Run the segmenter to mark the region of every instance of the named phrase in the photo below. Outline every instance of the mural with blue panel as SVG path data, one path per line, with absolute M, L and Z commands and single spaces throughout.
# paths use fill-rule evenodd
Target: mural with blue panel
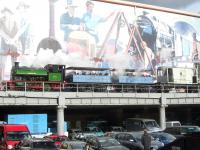
M 47 133 L 47 114 L 8 114 L 7 120 L 8 124 L 23 124 L 27 125 L 31 134 L 43 134 Z

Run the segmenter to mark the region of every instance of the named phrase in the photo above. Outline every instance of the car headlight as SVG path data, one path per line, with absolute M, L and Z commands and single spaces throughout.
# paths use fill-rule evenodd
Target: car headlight
M 12 145 L 8 145 L 8 149 L 12 149 L 14 147 Z

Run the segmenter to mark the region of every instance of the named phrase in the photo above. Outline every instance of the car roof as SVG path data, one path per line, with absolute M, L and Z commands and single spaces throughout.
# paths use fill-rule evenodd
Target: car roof
M 25 139 L 21 142 L 52 142 L 54 141 L 50 139 L 40 138 L 31 138 L 29 139 Z
M 192 125 L 183 125 L 181 126 L 179 127 L 198 127 L 200 126 Z
M 0 126 L 1 126 L 5 128 L 6 128 L 7 131 L 16 131 L 29 132 L 28 127 L 24 124 L 0 124 Z
M 66 138 L 68 136 L 64 135 L 60 135 L 52 134 L 53 135 L 44 136 L 47 138 L 53 138 L 51 139 L 62 137 Z
M 96 136 L 90 136 L 93 138 L 100 139 L 98 140 L 105 139 L 114 139 L 114 138 L 107 136 L 98 137 Z M 89 138 L 90 138 L 90 137 L 89 136 Z
M 199 129 L 199 126 L 191 125 L 182 125 L 180 126 L 174 126 L 168 127 L 165 129 L 172 128 L 187 128 L 188 127 L 189 128 L 194 127 L 198 127 Z
M 114 135 L 115 136 L 119 136 L 120 135 L 127 134 L 132 135 L 135 139 L 136 135 L 140 135 L 141 134 L 142 136 L 142 131 L 141 133 L 135 132 L 119 132 Z
M 103 139 L 112 139 L 112 137 L 98 137 L 96 138 Z
M 142 118 L 128 118 L 126 119 L 132 120 L 136 120 L 149 121 L 156 121 L 154 119 Z
M 152 132 L 149 134 L 156 135 L 172 135 L 172 134 L 165 132 Z
M 112 128 L 124 128 L 121 126 L 109 126 Z
M 87 142 L 77 140 L 74 140 L 70 141 L 63 141 L 63 143 L 85 143 Z
M 166 123 L 180 123 L 180 121 L 166 121 Z

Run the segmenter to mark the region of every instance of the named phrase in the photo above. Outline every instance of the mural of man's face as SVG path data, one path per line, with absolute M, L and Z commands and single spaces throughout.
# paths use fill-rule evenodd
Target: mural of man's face
M 5 10 L 1 13 L 5 16 L 3 17 L 8 17 L 14 14 L 8 9 L 6 7 Z
M 94 4 L 93 3 L 89 3 L 88 5 L 87 3 L 87 10 L 88 12 L 92 12 L 94 7 Z

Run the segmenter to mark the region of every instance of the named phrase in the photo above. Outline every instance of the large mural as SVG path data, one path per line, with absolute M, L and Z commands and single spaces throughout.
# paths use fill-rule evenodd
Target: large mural
M 147 9 L 118 5 L 95 1 L 77 0 L 41 0 L 39 3 L 34 0 L 0 0 L 0 80 L 9 80 L 11 68 L 17 60 L 21 66 L 43 67 L 47 64 L 62 64 L 71 67 L 90 67 L 109 68 L 124 69 L 147 70 L 154 74 L 159 66 L 192 67 L 194 62 L 200 61 L 200 45 L 199 40 L 200 28 L 200 18 L 169 13 Z

